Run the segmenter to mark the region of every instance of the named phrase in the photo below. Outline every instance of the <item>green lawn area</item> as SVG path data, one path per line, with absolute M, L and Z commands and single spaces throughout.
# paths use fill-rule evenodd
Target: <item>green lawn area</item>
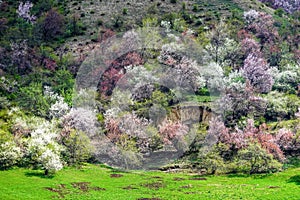
M 285 171 L 278 173 L 263 175 L 236 175 L 202 176 L 180 173 L 169 173 L 154 171 L 147 172 L 139 171 L 122 172 L 96 165 L 86 165 L 82 169 L 66 168 L 56 174 L 52 177 L 44 177 L 42 170 L 32 170 L 19 168 L 6 171 L 0 171 L 0 199 L 7 200 L 18 199 L 56 199 L 60 198 L 69 199 L 103 199 L 107 200 L 114 199 L 134 200 L 139 199 L 168 199 L 172 200 L 177 199 L 259 199 L 290 199 L 300 199 L 300 168 L 289 169 Z

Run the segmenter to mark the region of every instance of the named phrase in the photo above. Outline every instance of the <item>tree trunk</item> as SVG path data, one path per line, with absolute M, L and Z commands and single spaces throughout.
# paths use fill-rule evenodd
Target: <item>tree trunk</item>
M 45 175 L 48 176 L 49 174 L 49 170 L 47 168 L 45 171 Z

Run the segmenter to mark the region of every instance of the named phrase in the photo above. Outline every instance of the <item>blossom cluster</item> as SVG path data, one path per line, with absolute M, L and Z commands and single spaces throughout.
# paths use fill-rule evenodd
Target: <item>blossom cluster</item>
M 19 17 L 22 18 L 31 23 L 34 23 L 36 19 L 36 16 L 30 14 L 30 10 L 33 6 L 33 3 L 32 3 L 28 1 L 24 3 L 22 2 L 21 1 L 18 7 L 17 11 L 16 11 Z

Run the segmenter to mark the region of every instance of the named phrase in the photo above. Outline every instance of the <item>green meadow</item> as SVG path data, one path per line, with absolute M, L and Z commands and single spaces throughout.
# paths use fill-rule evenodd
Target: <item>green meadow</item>
M 272 174 L 263 174 L 249 175 L 241 174 L 202 176 L 196 174 L 182 173 L 172 173 L 157 171 L 121 171 L 113 169 L 100 165 L 85 165 L 81 169 L 71 168 L 65 168 L 53 176 L 44 176 L 43 170 L 33 170 L 21 168 L 17 168 L 6 171 L 0 171 L 0 199 L 6 200 L 33 199 L 89 199 L 122 200 L 153 199 L 151 200 L 198 199 L 267 199 L 278 200 L 286 199 L 290 200 L 295 199 L 300 199 L 300 168 L 295 168 Z

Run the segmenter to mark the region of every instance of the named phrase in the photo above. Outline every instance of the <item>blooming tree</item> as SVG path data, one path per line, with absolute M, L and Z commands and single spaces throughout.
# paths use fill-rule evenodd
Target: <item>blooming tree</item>
M 12 42 L 10 45 L 12 52 L 11 58 L 13 65 L 17 66 L 17 69 L 19 73 L 23 73 L 31 68 L 30 57 L 30 50 L 27 43 L 27 40 L 22 40 L 24 41 L 16 42 Z
M 246 17 L 245 20 L 248 20 L 249 23 L 246 28 L 250 31 L 259 39 L 262 46 L 263 47 L 274 44 L 275 42 L 279 40 L 279 35 L 277 30 L 274 25 L 274 20 L 272 16 L 268 14 L 261 12 L 258 13 L 258 17 L 256 12 L 254 11 L 250 11 L 245 13 Z M 249 13 L 250 12 L 253 14 L 249 15 L 253 17 L 249 17 L 247 13 Z M 251 18 L 251 20 L 248 19 Z
M 48 175 L 49 171 L 51 173 L 62 169 L 63 164 L 60 158 L 61 151 L 63 150 L 63 147 L 57 143 L 58 132 L 55 127 L 55 124 L 46 121 L 42 121 L 37 126 L 31 133 L 31 137 L 27 140 L 28 146 L 26 156 L 30 158 L 31 162 L 35 165 L 40 165 L 45 171 L 45 175 Z
M 159 57 L 158 58 L 159 62 L 167 66 L 168 66 L 165 73 L 164 81 L 168 85 L 173 86 L 171 87 L 177 86 L 181 88 L 186 88 L 196 91 L 200 88 L 205 87 L 205 79 L 201 76 L 200 71 L 201 69 L 197 62 L 179 53 L 183 50 L 182 46 L 175 43 L 171 43 L 162 46 L 162 49 Z
M 291 13 L 296 12 L 294 11 L 299 11 L 300 9 L 300 1 L 298 0 L 260 0 L 265 3 L 270 3 L 273 8 L 283 8 L 286 12 Z
M 248 56 L 250 54 L 257 55 L 257 56 L 261 55 L 260 48 L 261 48 L 258 42 L 252 38 L 247 37 L 245 38 L 241 41 L 241 49 L 245 56 Z
M 187 148 L 186 145 L 185 137 L 187 134 L 189 130 L 189 128 L 185 125 L 180 122 L 179 121 L 175 122 L 168 120 L 166 120 L 162 122 L 162 123 L 159 127 L 159 133 L 163 138 L 164 143 L 167 144 L 173 144 L 176 149 L 181 150 Z
M 87 134 L 87 135 L 92 136 L 96 134 L 98 130 L 98 124 L 96 116 L 96 113 L 90 108 L 84 108 L 80 107 L 78 108 L 72 108 L 67 114 L 63 116 L 63 125 L 66 130 L 66 134 L 69 134 L 71 129 L 74 129 L 82 131 Z
M 1 169 L 5 169 L 10 167 L 18 163 L 22 157 L 23 155 L 23 154 L 20 147 L 18 147 L 16 143 L 12 141 L 10 141 L 0 144 L 0 167 Z
M 249 24 L 253 23 L 259 16 L 259 12 L 258 12 L 255 10 L 250 10 L 246 12 L 244 12 L 243 17 L 246 23 Z
M 41 164 L 45 170 L 45 175 L 48 175 L 50 171 L 51 172 L 55 172 L 61 170 L 63 167 L 62 163 L 60 159 L 60 156 L 51 150 L 50 149 L 46 149 L 40 156 L 38 159 L 38 160 Z
M 34 5 L 30 2 L 28 1 L 24 3 L 22 2 L 20 2 L 20 3 L 16 12 L 17 12 L 18 16 L 31 23 L 34 23 L 36 19 L 36 16 L 30 14 L 30 10 L 33 6 Z
M 225 88 L 225 92 L 221 96 L 221 98 L 216 101 L 216 108 L 217 106 L 216 112 L 222 116 L 225 121 L 226 125 L 231 126 L 235 126 L 236 124 L 241 118 L 246 116 L 251 117 L 258 118 L 264 115 L 266 107 L 266 101 L 260 97 L 255 95 L 253 88 L 247 80 L 245 85 L 243 82 L 238 81 L 230 84 L 228 88 Z
M 243 71 L 244 69 L 244 74 L 247 79 L 257 92 L 264 93 L 265 93 L 269 92 L 272 88 L 274 81 L 272 76 L 269 70 L 269 67 L 267 63 L 263 58 L 257 57 L 257 56 L 253 54 L 249 54 L 245 61 L 244 62 Z
M 51 106 L 49 109 L 49 114 L 51 118 L 59 118 L 65 115 L 68 111 L 70 109 L 67 103 L 65 103 L 64 98 L 57 94 L 58 93 L 53 92 L 51 87 L 47 86 L 45 86 L 44 89 L 44 94 L 46 98 L 50 101 L 51 105 Z
M 210 126 L 208 134 L 213 136 L 218 139 L 214 142 L 216 143 L 220 142 L 229 146 L 229 151 L 236 152 L 240 150 L 245 149 L 250 145 L 254 143 L 257 143 L 270 154 L 272 154 L 277 160 L 282 161 L 286 158 L 285 157 L 281 148 L 280 149 L 281 145 L 288 144 L 290 141 L 289 136 L 284 136 L 288 139 L 280 142 L 279 139 L 284 137 L 280 131 L 278 136 L 274 136 L 266 131 L 264 123 L 258 128 L 254 126 L 254 122 L 252 119 L 248 119 L 245 128 L 241 129 L 237 127 L 231 130 L 225 127 L 224 123 L 218 120 L 213 120 L 210 122 Z

